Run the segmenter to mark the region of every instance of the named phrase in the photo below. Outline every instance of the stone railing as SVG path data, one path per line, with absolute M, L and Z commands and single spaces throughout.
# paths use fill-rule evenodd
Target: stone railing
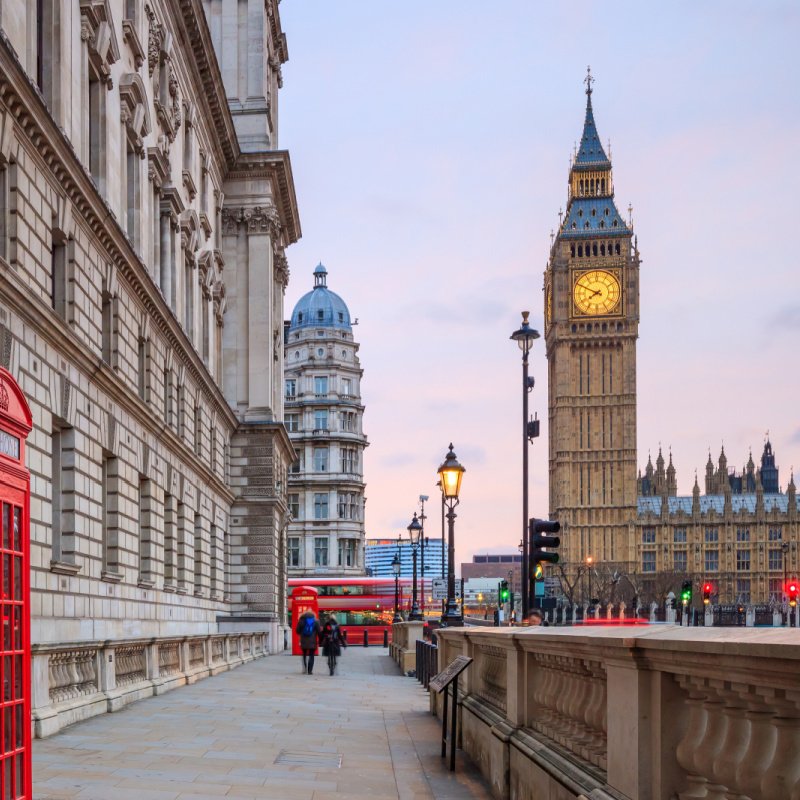
M 403 675 L 416 670 L 416 641 L 423 638 L 424 625 L 422 621 L 397 622 L 392 625 L 392 638 L 390 644 L 390 654 L 400 668 Z
M 116 711 L 129 703 L 149 696 L 161 694 L 171 689 L 232 668 L 267 653 L 267 634 L 261 632 L 175 638 L 32 645 L 32 714 L 35 735 L 40 738 L 48 736 L 75 722 L 103 713 Z
M 788 629 L 710 629 L 669 626 L 595 627 L 580 629 L 527 628 L 507 629 L 447 629 L 439 632 L 439 669 L 462 653 L 475 659 L 460 680 L 461 744 L 490 781 L 495 797 L 522 800 L 544 797 L 590 797 L 594 800 L 687 800 L 694 797 L 709 800 L 800 800 L 800 636 Z M 431 694 L 432 709 L 441 714 L 441 696 Z

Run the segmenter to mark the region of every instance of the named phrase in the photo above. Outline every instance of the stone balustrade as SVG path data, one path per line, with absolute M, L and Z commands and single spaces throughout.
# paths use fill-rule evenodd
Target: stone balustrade
M 461 653 L 475 659 L 460 680 L 461 745 L 490 781 L 495 797 L 517 800 L 581 798 L 607 800 L 800 800 L 800 635 L 792 629 L 700 628 L 616 625 L 566 629 L 544 628 L 458 628 L 439 631 L 439 669 Z M 441 695 L 431 694 L 432 711 L 441 714 Z
M 424 625 L 423 621 L 410 621 L 392 624 L 392 636 L 390 644 L 390 655 L 399 666 L 403 674 L 416 670 L 416 641 L 423 638 Z
M 126 640 L 64 644 L 40 644 L 32 646 L 32 714 L 35 737 L 44 738 L 75 722 L 103 713 L 116 711 L 129 703 L 149 696 L 162 694 L 171 689 L 232 668 L 267 654 L 267 632 L 251 632 L 174 638 Z

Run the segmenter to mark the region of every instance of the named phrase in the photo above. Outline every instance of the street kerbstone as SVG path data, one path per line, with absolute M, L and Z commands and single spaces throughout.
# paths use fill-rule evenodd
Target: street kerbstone
M 331 678 L 320 659 L 320 674 L 302 675 L 299 659 L 284 655 L 261 659 L 180 690 L 127 706 L 117 713 L 100 716 L 75 725 L 49 739 L 34 741 L 34 797 L 51 800 L 216 800 L 222 796 L 234 800 L 329 800 L 370 796 L 370 800 L 445 800 L 449 798 L 490 798 L 490 791 L 475 768 L 459 753 L 457 772 L 452 775 L 439 755 L 440 729 L 438 721 L 430 715 L 427 695 L 418 682 L 400 675 L 384 649 L 350 648 L 342 658 L 338 674 Z M 341 768 L 275 762 L 281 753 L 342 756 Z

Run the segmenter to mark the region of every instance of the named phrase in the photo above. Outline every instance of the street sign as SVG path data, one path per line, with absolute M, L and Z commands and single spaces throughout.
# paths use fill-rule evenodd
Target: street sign
M 447 578 L 434 578 L 432 581 L 432 596 L 434 600 L 447 600 Z M 455 599 L 461 599 L 462 595 L 463 579 L 455 579 Z

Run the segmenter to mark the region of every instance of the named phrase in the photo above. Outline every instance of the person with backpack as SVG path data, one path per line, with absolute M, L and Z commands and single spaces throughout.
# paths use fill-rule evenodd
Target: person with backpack
M 312 674 L 313 670 L 315 655 L 321 632 L 321 627 L 319 622 L 313 612 L 309 608 L 300 618 L 296 627 L 296 632 L 300 638 L 300 646 L 302 650 L 303 669 L 306 674 Z
M 321 639 L 323 650 L 323 655 L 327 657 L 329 667 L 330 675 L 335 674 L 336 660 L 340 655 L 342 646 L 346 648 L 347 644 L 342 634 L 341 628 L 333 615 L 328 617 L 322 630 Z

